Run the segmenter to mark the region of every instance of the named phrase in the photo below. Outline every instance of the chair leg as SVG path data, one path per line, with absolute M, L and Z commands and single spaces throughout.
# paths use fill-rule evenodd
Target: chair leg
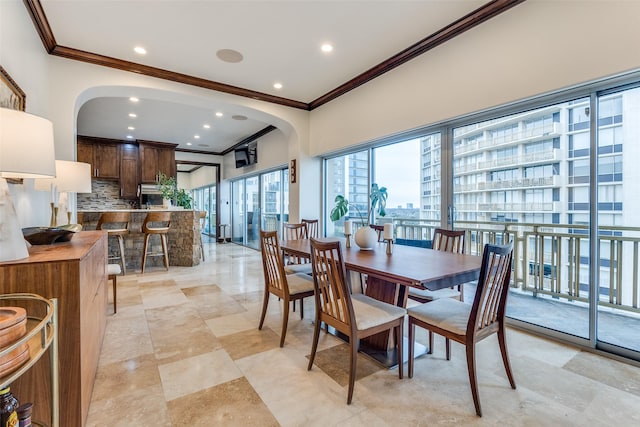
M 432 354 L 433 352 L 433 348 L 434 342 L 433 333 L 430 329 L 428 332 L 429 338 L 429 347 L 427 353 L 428 354 Z
M 477 383 L 476 367 L 475 356 L 475 345 L 472 343 L 466 346 L 466 353 L 470 384 L 476 412 L 478 416 L 482 416 L 481 407 L 479 399 Z
M 283 313 L 282 330 L 281 334 L 280 347 L 283 347 L 286 335 L 289 313 L 289 300 L 286 298 L 284 298 L 284 303 L 283 307 L 284 307 Z
M 497 332 L 499 344 L 505 369 L 512 389 L 516 389 L 516 385 L 515 382 L 510 365 L 506 343 L 506 339 L 503 326 Z
M 409 318 L 408 329 L 408 377 L 411 378 L 413 377 L 414 357 L 414 348 L 415 342 L 414 344 L 415 337 L 414 339 L 415 331 L 415 325 L 412 321 L 410 316 Z
M 148 244 L 150 236 L 150 234 L 145 234 L 145 237 L 143 245 L 143 256 L 142 260 L 141 273 L 144 274 L 147 256 Z
M 451 349 L 450 340 L 447 338 L 445 338 L 446 352 L 446 360 L 450 360 L 450 354 L 451 352 L 450 347 Z
M 168 250 L 166 236 L 165 234 L 161 234 L 161 241 L 163 252 L 163 256 L 165 267 L 168 272 L 169 267 Z
M 403 341 L 403 335 L 404 317 L 395 329 L 396 331 L 396 340 L 398 361 L 399 379 L 403 379 L 404 361 L 403 346 L 404 348 Z
M 316 321 L 314 327 L 314 332 L 311 351 L 309 358 L 308 370 L 311 370 L 313 365 L 316 353 L 318 343 L 319 339 L 320 327 L 321 322 L 318 315 L 317 317 L 316 315 Z
M 268 290 L 265 290 L 265 295 L 264 295 L 262 311 L 258 329 L 261 330 L 265 319 L 269 300 L 270 294 Z
M 119 241 L 120 255 L 120 259 L 122 267 L 122 274 L 125 275 L 126 273 L 126 266 L 124 246 L 123 239 L 124 241 L 123 236 L 119 235 L 117 235 L 118 243 Z
M 304 299 L 300 299 L 300 318 L 303 319 L 304 317 Z M 295 305 L 295 300 L 294 303 Z
M 353 395 L 357 365 L 358 340 L 354 336 L 350 336 L 350 351 L 351 355 L 350 362 L 349 385 L 348 391 L 347 404 L 351 404 Z

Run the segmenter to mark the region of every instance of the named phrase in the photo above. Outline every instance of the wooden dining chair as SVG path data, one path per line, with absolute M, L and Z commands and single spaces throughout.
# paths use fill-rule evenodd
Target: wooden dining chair
M 284 260 L 285 264 L 285 274 L 291 274 L 300 273 L 311 274 L 311 267 L 309 258 L 302 257 L 294 255 L 285 254 Z M 305 223 L 283 223 L 283 240 L 296 240 L 305 239 L 308 237 L 307 232 L 307 227 Z
M 306 225 L 307 231 L 307 238 L 311 238 L 312 237 L 317 239 L 318 238 L 319 230 L 319 220 L 317 219 L 301 219 L 301 223 Z
M 287 329 L 289 311 L 289 303 L 300 299 L 300 314 L 301 320 L 304 316 L 304 310 L 303 299 L 314 295 L 314 289 L 311 276 L 302 273 L 287 275 L 284 270 L 283 255 L 278 240 L 277 231 L 260 231 L 261 250 L 262 256 L 265 287 L 262 311 L 258 329 L 261 330 L 264 322 L 267 310 L 270 294 L 272 294 L 283 300 L 284 307 L 280 347 L 283 347 Z
M 469 304 L 449 298 L 442 298 L 430 303 L 408 308 L 409 348 L 408 377 L 412 378 L 414 365 L 415 325 L 446 337 L 446 359 L 450 361 L 450 339 L 465 345 L 470 384 L 477 415 L 482 415 L 478 392 L 476 369 L 475 344 L 493 334 L 497 334 L 503 362 L 511 387 L 516 388 L 509 361 L 505 336 L 505 313 L 512 265 L 513 243 L 503 246 L 486 244 L 483 251 L 483 257 L 479 280 L 473 304 Z
M 447 252 L 460 254 L 464 254 L 464 244 L 465 230 L 450 230 L 435 228 L 432 242 L 432 249 Z M 455 298 L 463 300 L 463 285 L 458 285 L 457 290 L 450 288 L 446 288 L 434 291 L 426 289 L 409 288 L 408 297 L 413 300 L 423 303 L 427 303 L 440 298 Z
M 382 242 L 385 240 L 383 239 L 384 233 L 384 227 L 383 225 L 369 224 L 369 227 L 376 231 L 377 235 L 377 238 L 378 242 Z
M 352 294 L 346 282 L 346 270 L 339 241 L 323 242 L 311 238 L 311 262 L 313 270 L 313 280 L 315 291 L 316 320 L 314 326 L 314 334 L 311 352 L 309 359 L 308 370 L 312 369 L 317 349 L 321 324 L 325 323 L 348 337 L 350 349 L 350 366 L 347 404 L 351 403 L 354 389 L 359 339 L 394 328 L 398 360 L 403 361 L 403 327 L 406 310 L 401 307 L 385 303 L 362 294 Z M 398 371 L 399 378 L 403 379 L 403 363 L 399 362 Z

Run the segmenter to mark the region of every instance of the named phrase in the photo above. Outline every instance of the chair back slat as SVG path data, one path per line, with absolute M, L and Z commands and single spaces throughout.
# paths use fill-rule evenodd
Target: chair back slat
M 288 286 L 285 275 L 281 248 L 280 248 L 276 231 L 260 231 L 261 241 L 261 249 L 266 293 L 270 291 L 275 294 L 282 297 L 285 293 L 288 294 Z
M 369 227 L 376 231 L 377 235 L 377 240 L 378 242 L 382 242 L 384 241 L 383 236 L 384 238 L 384 226 L 382 225 L 373 224 L 369 224 Z
M 513 243 L 506 245 L 493 245 L 485 244 L 482 263 L 478 285 L 467 329 L 469 335 L 491 326 L 496 322 L 503 321 L 509 286 L 512 265 Z
M 305 225 L 307 230 L 306 231 L 307 237 L 310 238 L 312 237 L 317 239 L 318 238 L 319 228 L 319 220 L 317 219 L 301 219 L 301 223 Z
M 339 242 L 322 242 L 311 238 L 311 258 L 314 281 L 316 304 L 317 309 L 320 310 L 320 320 L 345 333 L 351 331 L 354 317 L 350 294 L 346 282 L 346 272 Z
M 438 228 L 433 231 L 434 233 L 432 243 L 432 249 L 437 250 L 461 254 L 464 254 L 464 242 L 465 230 L 449 230 Z

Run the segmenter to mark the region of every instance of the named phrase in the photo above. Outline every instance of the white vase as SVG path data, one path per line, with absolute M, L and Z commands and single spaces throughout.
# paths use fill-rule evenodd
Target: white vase
M 354 237 L 355 243 L 359 246 L 361 250 L 372 250 L 378 241 L 378 237 L 377 232 L 370 227 L 368 225 L 357 230 Z

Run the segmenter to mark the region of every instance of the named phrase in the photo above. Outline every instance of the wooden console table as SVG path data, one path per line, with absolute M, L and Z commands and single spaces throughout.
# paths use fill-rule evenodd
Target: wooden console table
M 77 232 L 69 242 L 34 246 L 29 249 L 30 256 L 26 259 L 0 263 L 0 293 L 34 293 L 49 299 L 58 298 L 58 318 L 59 370 L 60 374 L 59 389 L 61 400 L 60 425 L 67 427 L 81 427 L 85 425 L 106 324 L 108 291 L 106 270 L 107 262 L 107 237 L 104 231 Z M 43 357 L 26 373 L 11 385 L 11 391 L 22 403 L 33 402 L 34 406 L 33 420 L 47 420 L 50 416 L 50 362 L 48 357 Z

